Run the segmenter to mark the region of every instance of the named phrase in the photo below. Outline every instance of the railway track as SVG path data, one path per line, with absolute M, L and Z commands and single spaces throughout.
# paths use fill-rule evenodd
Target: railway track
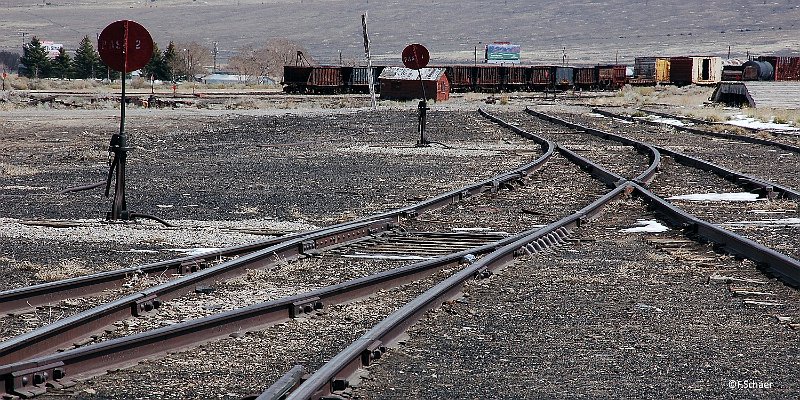
M 211 288 L 215 293 L 248 290 L 273 292 L 272 300 L 177 323 L 154 318 L 152 323 L 140 323 L 161 312 L 138 318 L 135 329 L 112 329 L 103 337 L 86 331 L 72 336 L 90 336 L 92 344 L 52 355 L 54 341 L 37 355 L 12 359 L 18 350 L 11 351 L 11 364 L 0 368 L 9 395 L 33 396 L 45 392 L 47 387 L 72 386 L 74 379 L 86 379 L 106 370 L 128 366 L 139 360 L 183 349 L 191 344 L 233 335 L 231 340 L 216 342 L 210 346 L 236 348 L 251 355 L 264 353 L 240 348 L 272 334 L 261 331 L 268 326 L 276 333 L 267 346 L 287 340 L 300 344 L 290 335 L 305 331 L 300 337 L 324 349 L 316 352 L 301 345 L 305 360 L 320 366 L 290 397 L 294 398 L 315 398 L 324 393 L 350 393 L 353 389 L 348 378 L 355 369 L 380 359 L 414 320 L 436 307 L 458 307 L 456 300 L 463 284 L 476 277 L 488 278 L 519 257 L 553 256 L 582 241 L 569 233 L 591 224 L 603 208 L 630 202 L 631 194 L 639 200 L 639 215 L 652 215 L 652 210 L 678 230 L 753 260 L 789 282 L 798 283 L 797 261 L 694 218 L 652 194 L 644 185 L 652 181 L 662 161 L 656 147 L 615 136 L 621 145 L 611 145 L 606 138 L 595 143 L 605 151 L 576 151 L 579 141 L 558 145 L 487 114 L 490 118 L 537 142 L 544 155 L 534 162 L 482 182 L 437 197 L 409 207 L 343 225 L 347 235 L 335 240 L 326 239 L 322 231 L 285 239 L 293 248 L 277 258 L 272 256 L 284 242 L 190 274 L 182 289 L 192 297 L 209 296 L 199 288 L 212 276 L 196 277 L 215 268 L 222 270 L 244 258 L 274 257 L 276 263 L 302 257 L 312 264 L 294 270 L 284 269 L 282 279 L 292 283 L 279 286 L 272 282 L 253 287 L 241 279 Z M 331 275 L 310 286 L 308 281 L 288 279 L 299 272 L 315 274 L 343 259 L 374 259 L 402 261 L 416 257 L 433 258 L 405 266 L 390 263 L 358 269 L 352 280 L 319 288 L 313 286 L 333 281 L 343 272 L 335 268 L 327 272 Z M 129 388 L 127 395 L 138 395 L 134 384 L 169 370 L 169 364 L 157 366 L 151 361 L 127 374 L 102 379 L 101 387 L 118 387 L 110 380 Z M 269 374 L 289 370 L 294 361 L 289 353 L 276 355 Z M 142 305 L 161 297 L 160 311 L 172 300 L 180 301 L 180 294 L 151 297 L 145 292 Z M 296 368 L 283 381 L 264 396 L 299 382 Z M 200 301 L 216 305 L 225 303 L 241 305 L 241 299 L 203 297 Z M 273 379 L 248 369 L 250 387 Z M 194 368 L 203 363 L 197 349 L 181 358 L 192 361 Z M 202 387 L 193 380 L 191 397 L 205 397 Z M 171 395 L 169 383 L 149 395 Z M 674 238 L 659 243 L 665 248 L 685 240 Z M 166 315 L 173 317 L 187 311 L 176 308 Z M 336 326 L 340 336 L 324 328 L 325 324 Z M 585 134 L 579 128 L 567 134 L 573 137 Z M 381 296 L 362 300 L 364 296 L 381 291 Z M 382 310 L 364 315 L 364 307 Z M 590 161 L 592 155 L 603 160 L 603 165 Z M 352 232 L 369 226 L 361 237 Z M 271 266 L 260 265 L 273 278 Z M 336 355 L 336 343 L 346 350 Z M 736 179 L 740 184 L 753 185 L 751 181 Z M 148 343 L 147 347 L 134 346 L 135 342 Z M 242 276 L 247 267 L 236 266 Z M 346 318 L 359 309 L 359 317 Z M 102 363 L 91 361 L 91 357 L 101 357 Z M 288 287 L 296 288 L 295 292 L 280 291 Z M 414 279 L 433 275 L 420 283 Z M 214 307 L 206 311 L 215 311 L 226 306 Z M 131 310 L 131 300 L 124 301 Z M 349 347 L 346 341 L 356 339 Z
M 575 394 L 550 387 L 548 391 L 531 390 L 513 391 L 508 388 L 517 389 L 519 383 L 515 382 L 501 388 L 489 380 L 484 384 L 475 382 L 471 385 L 463 379 L 475 379 L 474 364 L 468 365 L 470 361 L 479 363 L 495 354 L 488 351 L 482 354 L 466 347 L 462 340 L 456 354 L 450 354 L 456 361 L 442 355 L 441 351 L 428 351 L 432 348 L 448 347 L 439 341 L 426 350 L 412 344 L 411 349 L 404 346 L 401 351 L 406 355 L 415 350 L 421 353 L 428 353 L 429 357 L 401 357 L 401 363 L 396 362 L 396 357 L 388 363 L 389 367 L 380 368 L 382 354 L 390 347 L 397 347 L 398 335 L 409 323 L 408 318 L 420 316 L 424 311 L 442 304 L 444 298 L 455 295 L 467 278 L 454 276 L 446 282 L 441 283 L 390 316 L 353 343 L 310 376 L 303 380 L 297 379 L 298 387 L 286 398 L 297 399 L 318 398 L 329 393 L 349 397 L 354 393 L 378 398 L 394 396 L 392 392 L 398 387 L 402 387 L 417 396 L 435 398 L 440 396 L 436 392 L 444 389 L 451 397 L 455 392 L 465 397 L 496 395 L 501 389 L 505 393 L 512 392 L 512 396 L 549 395 L 553 393 Z M 651 193 L 646 189 L 633 182 L 628 181 L 619 185 L 612 194 L 597 202 L 592 206 L 607 205 L 607 201 L 629 190 L 641 197 L 649 207 L 657 209 L 663 218 L 669 219 L 673 225 L 719 245 L 725 245 L 723 237 L 733 238 L 744 247 L 737 254 L 759 259 L 758 253 L 766 251 L 787 262 L 785 271 L 795 276 L 800 263 L 745 239 L 698 220 L 683 212 Z M 377 374 L 383 379 L 372 384 L 366 384 L 366 391 L 361 384 L 351 385 L 350 380 L 360 368 L 367 368 L 372 375 L 372 363 L 379 363 Z M 281 393 L 280 389 L 289 386 L 285 383 L 298 375 L 290 373 L 259 398 L 267 398 Z M 480 260 L 474 268 L 499 268 L 510 260 L 493 262 L 491 255 Z M 661 243 L 665 248 L 679 243 L 676 247 L 683 248 L 690 242 L 673 239 L 652 239 L 653 243 Z M 441 306 L 452 314 L 462 314 L 465 309 L 458 304 L 451 304 L 446 302 Z M 526 345 L 504 349 L 511 359 L 525 352 Z M 504 253 L 500 250 L 492 254 L 499 259 L 527 244 L 517 243 Z M 716 257 L 709 257 L 707 249 L 701 249 L 698 253 L 706 253 L 701 257 L 694 257 L 695 261 L 716 261 Z M 495 325 L 499 331 L 514 331 L 508 327 L 521 326 L 506 320 L 504 325 Z M 484 322 L 497 319 L 496 308 L 491 312 L 482 314 Z M 504 279 L 506 284 L 518 283 L 520 275 L 512 274 Z M 663 312 L 659 307 L 636 302 L 636 307 L 640 309 L 653 309 Z M 776 305 L 780 304 L 748 299 L 744 304 Z M 518 338 L 527 336 L 517 328 L 516 335 L 510 334 L 505 338 Z M 497 359 L 490 365 L 481 364 L 489 371 L 496 370 Z M 427 343 L 437 336 L 428 330 L 428 336 L 421 339 Z M 463 367 L 453 374 L 448 369 L 447 364 Z M 754 291 L 736 290 L 735 293 L 759 295 Z M 796 285 L 798 281 L 784 274 L 783 278 Z M 612 224 L 616 230 L 620 229 L 618 216 Z M 553 225 L 569 224 L 569 217 Z M 531 381 L 532 376 L 526 377 L 517 375 L 517 379 Z M 462 319 L 452 324 L 457 328 L 464 324 Z M 403 361 L 416 365 L 410 368 L 406 365 L 401 365 Z M 729 241 L 730 249 L 740 246 Z M 492 304 L 492 300 L 484 296 L 482 300 Z M 505 301 L 502 306 L 506 312 L 509 303 Z M 426 387 L 419 385 L 417 380 L 424 380 Z M 484 335 L 492 334 L 492 331 L 482 330 Z M 396 372 L 408 371 L 412 373 L 400 375 Z M 748 281 L 740 278 L 730 278 L 742 282 Z M 776 261 L 770 265 L 776 266 L 782 262 Z M 798 310 L 795 306 L 791 311 L 796 314 Z M 796 298 L 796 293 L 792 292 L 788 294 Z M 471 309 L 470 315 L 476 315 L 475 311 Z M 509 380 L 498 377 L 501 382 Z M 581 212 L 574 215 L 586 215 Z M 702 233 L 706 229 L 713 231 Z M 471 304 L 470 300 L 462 303 Z M 751 274 L 758 271 L 750 270 Z M 564 263 L 559 260 L 555 263 Z M 482 350 L 482 346 L 476 348 Z
M 667 157 L 662 166 L 659 179 L 654 181 L 652 188 L 658 195 L 671 201 L 689 212 L 713 223 L 721 225 L 752 239 L 779 250 L 795 258 L 800 258 L 796 237 L 798 232 L 797 223 L 790 216 L 797 212 L 800 193 L 795 186 L 787 186 L 764 180 L 765 175 L 774 179 L 795 184 L 796 179 L 790 165 L 777 165 L 770 159 L 753 160 L 746 164 L 748 171 L 757 171 L 759 175 L 747 175 L 707 160 L 724 161 L 727 152 L 740 150 L 740 146 L 753 146 L 752 151 L 761 152 L 785 148 L 785 143 L 761 139 L 758 144 L 752 143 L 748 137 L 732 136 L 727 140 L 739 140 L 740 144 L 721 149 L 708 141 L 716 137 L 714 133 L 706 135 L 695 132 L 683 139 L 681 151 L 677 151 L 675 144 L 678 134 L 663 133 L 669 132 L 670 126 L 662 126 L 659 131 L 645 132 L 637 125 L 621 124 L 614 130 L 633 140 L 655 139 L 656 143 L 666 142 L 670 144 L 652 144 Z M 800 148 L 786 156 L 790 158 L 800 156 Z M 727 198 L 735 201 L 714 201 Z M 583 124 L 593 120 L 582 119 Z M 754 192 L 749 193 L 736 187 Z M 684 182 L 693 183 L 689 187 Z M 709 174 L 702 171 L 714 172 Z

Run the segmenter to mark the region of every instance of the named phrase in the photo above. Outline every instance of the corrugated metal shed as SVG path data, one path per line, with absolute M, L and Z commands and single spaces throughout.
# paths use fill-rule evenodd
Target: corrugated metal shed
M 747 103 L 750 107 L 759 108 L 800 109 L 800 82 L 745 81 L 745 82 L 721 82 L 712 96 L 712 101 L 723 102 L 733 102 Z M 740 101 L 734 101 L 738 97 Z
M 418 71 L 412 69 L 401 67 L 386 67 L 380 74 L 379 79 L 406 80 L 419 80 L 421 73 L 422 80 L 433 81 L 439 80 L 445 72 L 445 68 L 423 68 Z

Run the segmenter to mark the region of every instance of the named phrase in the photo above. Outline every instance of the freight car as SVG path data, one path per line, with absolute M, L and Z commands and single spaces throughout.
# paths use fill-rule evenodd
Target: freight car
M 284 91 L 288 93 L 325 94 L 352 93 L 369 93 L 369 76 L 366 67 L 311 66 L 284 66 L 284 76 L 283 81 Z M 373 67 L 373 84 L 377 91 L 379 87 L 378 77 L 384 66 Z
M 789 80 L 800 81 L 800 57 L 763 56 L 744 62 L 711 56 L 685 56 L 681 57 L 636 57 L 633 69 L 633 76 L 628 76 L 628 66 L 619 64 L 584 67 L 541 65 L 492 65 L 482 64 L 460 65 L 440 65 L 435 67 L 444 68 L 453 92 L 479 92 L 571 90 L 575 89 L 590 90 L 615 90 L 627 85 L 647 85 L 670 84 L 680 86 L 694 84 L 715 84 L 723 80 Z M 285 93 L 369 93 L 367 67 L 312 66 L 285 66 L 283 83 Z M 380 87 L 378 78 L 384 66 L 375 66 L 373 70 L 373 80 L 377 92 Z

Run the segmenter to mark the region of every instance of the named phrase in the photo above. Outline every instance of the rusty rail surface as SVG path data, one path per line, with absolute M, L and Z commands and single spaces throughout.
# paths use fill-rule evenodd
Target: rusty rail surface
M 673 226 L 683 230 L 688 236 L 717 244 L 719 249 L 741 257 L 747 258 L 768 269 L 785 282 L 797 287 L 800 282 L 800 261 L 794 259 L 720 227 L 698 219 L 648 191 L 644 186 L 635 181 L 617 181 L 617 188 L 578 212 L 501 248 L 430 289 L 389 316 L 326 363 L 292 391 L 286 398 L 291 400 L 323 398 L 330 395 L 334 398 L 348 388 L 350 379 L 359 369 L 369 365 L 375 359 L 381 357 L 404 331 L 422 317 L 426 311 L 437 307 L 445 301 L 459 296 L 460 289 L 467 280 L 477 276 L 477 271 L 495 271 L 513 260 L 515 255 L 524 250 L 529 253 L 541 250 L 539 235 L 555 230 L 578 226 L 584 221 L 598 215 L 604 206 L 621 196 L 631 193 L 644 199 L 651 209 Z M 600 167 L 583 158 L 579 163 L 588 163 L 590 169 Z M 613 181 L 612 173 L 604 178 Z
M 611 188 L 619 186 L 625 179 L 621 176 L 604 168 L 601 166 L 593 163 L 584 157 L 558 144 L 546 140 L 528 132 L 496 116 L 489 113 L 482 109 L 478 111 L 487 118 L 496 123 L 519 134 L 519 135 L 536 141 L 542 143 L 548 143 L 549 146 L 553 147 L 566 158 L 579 166 L 579 167 Z M 660 155 L 655 151 L 655 157 L 651 158 L 652 164 L 648 171 L 651 170 L 655 171 L 658 165 L 656 163 L 660 162 Z
M 779 252 L 721 227 L 700 219 L 688 213 L 669 202 L 659 197 L 640 185 L 633 183 L 634 194 L 646 201 L 652 210 L 674 226 L 683 229 L 687 235 L 696 237 L 719 246 L 718 249 L 735 256 L 749 259 L 773 273 L 776 277 L 793 287 L 800 287 L 800 261 Z
M 627 181 L 605 196 L 577 213 L 499 249 L 427 291 L 382 321 L 317 370 L 287 396 L 287 400 L 318 399 L 347 389 L 350 379 L 359 369 L 370 365 L 373 360 L 381 357 L 404 331 L 423 316 L 426 311 L 437 307 L 445 301 L 459 296 L 459 291 L 464 282 L 476 276 L 476 271 L 486 270 L 493 271 L 512 261 L 514 254 L 519 254 L 520 249 L 529 250 L 538 234 L 579 224 L 589 217 L 596 216 L 604 205 L 629 192 L 640 197 L 672 226 L 683 230 L 687 236 L 720 245 L 720 249 L 735 255 L 747 258 L 766 268 L 789 285 L 797 286 L 800 281 L 800 261 L 794 259 L 720 227 L 696 218 L 655 195 L 642 186 L 632 181 Z
M 637 152 L 647 155 L 650 161 L 650 166 L 638 176 L 632 180 L 640 183 L 645 186 L 649 184 L 654 178 L 657 172 L 661 162 L 659 149 L 647 143 L 638 141 L 622 136 L 585 127 L 577 124 L 574 124 L 550 115 L 536 111 L 526 107 L 525 111 L 530 114 L 544 120 L 559 124 L 564 125 L 576 130 L 583 131 L 589 134 L 603 138 L 603 139 L 616 141 L 635 148 Z M 592 163 L 592 168 L 599 168 L 599 166 Z M 560 144 L 559 151 L 563 148 Z
M 539 112 L 530 109 L 526 109 L 527 112 L 537 117 L 575 129 L 585 131 L 590 134 L 606 138 L 621 138 L 627 141 L 637 142 L 651 147 L 659 152 L 670 156 L 677 162 L 683 165 L 699 169 L 716 174 L 720 177 L 740 186 L 748 190 L 753 190 L 759 192 L 762 196 L 772 198 L 778 196 L 791 199 L 800 199 L 800 192 L 790 188 L 736 171 L 722 167 L 704 160 L 658 146 L 636 141 L 632 139 L 587 127 L 567 121 Z M 643 183 L 636 179 L 637 183 Z
M 550 247 L 554 244 L 546 239 L 554 232 L 565 232 L 598 215 L 607 204 L 631 191 L 633 186 L 620 176 L 561 146 L 556 149 L 568 159 L 610 187 L 616 187 L 612 191 L 575 213 L 543 228 L 521 237 L 485 257 L 430 289 L 384 320 L 332 359 L 291 392 L 286 399 L 316 399 L 346 389 L 348 385 L 348 377 L 386 351 L 388 346 L 411 325 L 422 317 L 425 312 L 458 295 L 461 287 L 467 280 L 477 276 L 485 275 L 485 271 L 495 271 L 513 260 L 516 255 L 526 253 L 530 254 Z M 660 153 L 651 146 L 638 144 L 633 146 L 650 156 L 651 166 L 636 178 L 648 182 L 652 180 L 660 164 Z M 493 121 L 526 137 L 542 142 L 551 143 L 482 110 L 481 114 Z
M 800 153 L 800 147 L 764 139 L 748 136 L 729 133 L 711 131 L 693 128 L 685 126 L 669 125 L 674 129 L 699 135 L 715 137 L 755 144 L 778 147 L 784 150 Z M 608 117 L 621 119 L 639 123 L 644 123 L 653 126 L 661 126 L 663 123 L 636 118 L 630 116 L 622 115 L 596 108 L 591 111 Z M 641 111 L 669 118 L 680 119 L 692 119 L 667 114 L 644 110 Z
M 308 233 L 298 234 L 294 237 L 275 244 L 250 253 L 235 260 L 221 264 L 97 307 L 0 343 L 0 363 L 12 363 L 54 351 L 81 338 L 100 331 L 110 324 L 121 319 L 158 308 L 164 301 L 188 292 L 191 286 L 214 280 L 228 278 L 241 274 L 245 269 L 260 268 L 270 265 L 277 259 L 290 259 L 308 253 L 312 253 L 329 245 L 340 244 L 343 240 L 342 233 L 350 240 L 375 234 L 392 228 L 392 223 L 406 217 L 413 217 L 425 211 L 448 205 L 470 196 L 488 191 L 495 191 L 521 181 L 530 173 L 540 168 L 552 156 L 554 148 L 549 142 L 541 143 L 544 154 L 532 162 L 516 169 L 481 182 L 437 196 L 414 205 Z M 352 231 L 364 228 L 359 235 L 353 235 Z
M 484 275 L 482 271 L 496 271 L 514 260 L 515 255 L 530 252 L 548 236 L 560 231 L 567 231 L 598 215 L 606 205 L 615 199 L 626 195 L 630 185 L 626 184 L 619 186 L 601 198 L 573 214 L 536 231 L 517 238 L 512 242 L 485 256 L 476 262 L 428 290 L 383 320 L 320 368 L 288 395 L 286 399 L 317 399 L 346 389 L 349 384 L 349 379 L 358 369 L 369 365 L 371 361 L 381 356 L 407 328 L 417 321 L 429 310 L 437 307 L 447 300 L 459 297 L 461 288 L 466 281 L 480 275 Z
M 215 259 L 240 255 L 260 250 L 316 231 L 293 234 L 241 246 L 236 246 L 200 254 L 138 266 L 19 288 L 0 292 L 0 314 L 18 313 L 71 298 L 95 295 L 105 290 L 121 286 L 127 278 L 134 274 L 143 273 L 151 275 L 157 275 L 173 270 L 178 274 L 185 274 L 203 269 Z M 488 191 L 496 192 L 504 187 L 509 187 L 542 166 L 554 151 L 555 145 L 536 137 L 542 148 L 543 155 L 530 163 L 487 180 L 445 193 L 413 205 L 321 229 L 329 229 L 348 226 L 355 223 L 391 218 L 398 222 L 403 218 L 407 218 L 460 201 L 468 197 Z
M 130 267 L 83 276 L 24 287 L 0 292 L 0 314 L 20 313 L 40 306 L 57 303 L 65 299 L 95 295 L 100 293 L 104 290 L 118 288 L 130 277 L 137 274 L 158 275 L 165 273 L 171 273 L 183 275 L 204 269 L 212 262 L 223 257 L 231 257 L 256 251 L 308 234 L 301 232 L 269 239 L 249 244 L 210 251 L 200 254 L 172 259 L 139 266 Z
M 305 316 L 331 305 L 355 300 L 369 296 L 380 290 L 414 281 L 444 268 L 457 266 L 484 254 L 488 254 L 533 232 L 528 231 L 499 241 L 433 259 L 412 264 L 308 292 L 181 323 L 126 337 L 111 340 L 79 348 L 28 359 L 6 365 L 0 366 L 0 380 L 4 385 L 0 395 L 31 397 L 46 392 L 48 387 L 60 387 L 71 385 L 75 379 L 82 379 L 102 374 L 108 370 L 133 365 L 139 360 L 182 349 L 226 336 L 232 333 L 265 328 L 290 319 Z M 562 230 L 552 230 L 546 235 L 539 235 L 537 245 L 551 246 L 555 243 L 563 243 L 566 233 Z
M 197 285 L 210 283 L 216 280 L 227 279 L 244 274 L 249 269 L 265 268 L 287 260 L 295 259 L 301 255 L 315 252 L 325 248 L 382 233 L 394 228 L 394 223 L 387 219 L 369 221 L 342 227 L 323 230 L 286 241 L 220 264 L 132 294 L 63 319 L 22 335 L 0 342 L 0 365 L 22 360 L 57 350 L 95 332 L 99 332 L 114 322 L 128 317 L 140 315 L 158 308 L 166 301 L 191 291 Z

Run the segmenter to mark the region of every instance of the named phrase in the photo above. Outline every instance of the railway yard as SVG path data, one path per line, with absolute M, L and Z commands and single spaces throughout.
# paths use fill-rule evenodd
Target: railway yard
M 369 111 L 366 96 L 277 97 L 268 101 L 297 106 L 242 110 L 181 107 L 152 110 L 131 106 L 126 124 L 133 150 L 128 157 L 127 196 L 129 209 L 165 220 L 105 221 L 111 201 L 102 194 L 109 166 L 108 139 L 120 123 L 114 108 L 75 109 L 41 105 L 11 110 L 0 117 L 0 385 L 0 398 L 157 399 L 653 398 L 793 398 L 799 396 L 800 295 L 800 137 L 794 132 L 773 132 L 685 120 L 676 125 L 680 111 L 665 105 L 640 108 L 591 105 L 587 97 L 548 99 L 531 95 L 510 96 L 499 102 L 490 94 L 470 94 L 432 105 L 427 117 L 428 147 L 417 146 L 417 104 L 389 103 Z M 69 189 L 103 183 L 86 191 Z M 356 107 L 328 107 L 352 101 Z

